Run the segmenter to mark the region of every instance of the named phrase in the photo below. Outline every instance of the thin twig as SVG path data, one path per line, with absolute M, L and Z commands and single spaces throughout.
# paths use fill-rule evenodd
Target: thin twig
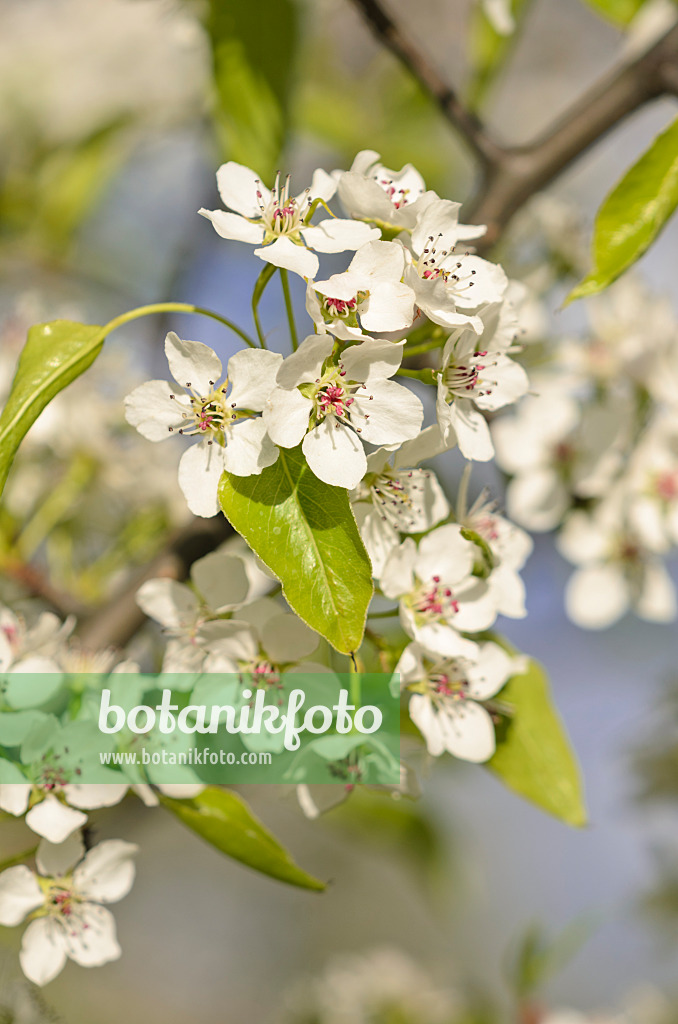
M 379 39 L 405 66 L 420 84 L 434 99 L 446 117 L 458 130 L 483 167 L 491 166 L 501 157 L 501 150 L 475 115 L 465 108 L 450 85 L 443 79 L 428 57 L 401 29 L 393 20 L 378 0 L 352 0 L 355 5 L 366 19 Z

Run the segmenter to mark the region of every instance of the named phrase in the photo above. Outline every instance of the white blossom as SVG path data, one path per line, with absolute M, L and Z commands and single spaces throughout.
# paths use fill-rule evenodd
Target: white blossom
M 477 315 L 485 306 L 501 302 L 509 284 L 502 267 L 467 252 L 457 252 L 456 248 L 460 241 L 478 236 L 484 232 L 484 228 L 458 224 L 459 204 L 446 200 L 434 199 L 418 218 L 411 236 L 408 265 L 405 271 L 404 281 L 414 290 L 416 304 L 433 322 L 450 329 L 470 324 L 479 334 L 483 327 Z
M 353 258 L 347 270 L 324 281 L 308 282 L 306 307 L 309 314 L 321 331 L 330 332 L 343 341 L 364 340 L 365 333 L 382 334 L 401 331 L 412 326 L 414 311 L 414 294 L 409 286 L 402 282 L 405 265 L 405 254 L 402 246 L 395 242 L 373 241 L 361 247 Z
M 431 202 L 438 198 L 435 192 L 426 190 L 424 180 L 416 169 L 409 163 L 399 171 L 392 170 L 379 163 L 380 155 L 373 150 L 363 150 L 357 154 L 349 171 L 345 172 L 335 172 L 335 177 L 338 181 L 337 194 L 346 213 L 351 217 L 375 223 L 384 228 L 398 231 L 413 228 L 417 218 Z
M 376 577 L 381 576 L 388 555 L 400 544 L 400 534 L 426 532 L 448 515 L 450 507 L 434 472 L 429 469 L 417 468 L 419 462 L 429 459 L 443 451 L 445 447 L 437 425 L 427 428 L 411 441 L 406 442 L 393 452 L 388 448 L 381 448 L 367 457 L 367 474 L 351 495 L 353 510 Z
M 473 575 L 477 546 L 460 535 L 462 527 L 457 524 L 447 524 L 433 530 L 421 539 L 418 546 L 412 538 L 408 538 L 389 555 L 379 581 L 383 595 L 400 601 L 400 621 L 406 633 L 430 650 L 444 656 L 473 656 L 477 648 L 475 643 L 463 637 L 461 633 L 473 633 L 488 629 L 496 619 L 496 606 L 486 581 Z
M 507 342 L 494 322 L 479 336 L 468 326 L 460 328 L 449 337 L 443 350 L 441 368 L 437 375 L 437 417 L 445 441 L 449 446 L 456 440 L 463 455 L 469 460 L 488 461 L 494 457 L 493 439 L 482 411 L 493 411 L 515 402 L 527 392 L 529 382 L 525 370 L 506 354 Z
M 572 621 L 583 628 L 600 629 L 610 626 L 631 609 L 641 618 L 657 622 L 674 621 L 678 610 L 674 585 L 660 558 L 645 545 L 628 520 L 626 496 L 617 490 L 597 505 L 591 514 L 576 509 L 569 516 L 557 540 L 559 551 L 578 568 L 568 582 L 565 597 L 566 610 Z
M 256 475 L 277 460 L 278 452 L 267 436 L 263 420 L 258 415 L 275 384 L 275 375 L 282 362 L 281 354 L 265 350 L 243 349 L 229 359 L 226 378 L 222 381 L 222 364 L 215 351 L 200 342 L 183 341 L 171 331 L 166 337 L 165 350 L 171 372 L 181 391 L 162 380 L 146 381 L 125 399 L 127 421 L 149 440 L 158 443 L 174 433 L 198 439 L 184 452 L 179 465 L 179 484 L 191 511 L 198 516 L 210 517 L 218 513 L 217 485 L 224 470 L 240 476 Z
M 24 865 L 11 867 L 0 874 L 0 923 L 6 926 L 18 925 L 30 914 L 31 920 L 23 936 L 20 960 L 24 974 L 37 985 L 45 985 L 60 973 L 68 958 L 85 967 L 101 966 L 121 956 L 113 916 L 103 905 L 119 901 L 129 892 L 133 883 L 135 870 L 132 858 L 138 847 L 122 840 L 110 840 L 100 843 L 83 856 L 84 848 L 79 836 L 72 837 L 58 846 L 42 841 L 36 855 L 37 874 Z
M 487 642 L 479 645 L 475 656 L 447 658 L 428 651 L 420 644 L 414 643 L 405 648 L 396 668 L 403 690 L 409 694 L 409 715 L 424 737 L 429 754 L 438 757 L 446 751 L 461 759 L 477 762 L 487 761 L 495 751 L 495 730 L 491 712 L 486 705 L 512 676 L 524 670 L 524 658 L 513 658 L 495 643 Z
M 572 503 L 572 496 L 591 498 L 602 494 L 610 484 L 621 465 L 628 432 L 628 405 L 621 400 L 596 402 L 582 409 L 578 401 L 557 386 L 535 382 L 539 394 L 526 397 L 513 415 L 503 416 L 492 423 L 491 431 L 498 465 L 513 476 L 507 488 L 506 503 L 509 516 L 530 530 L 541 531 L 557 526 Z
M 332 217 L 323 219 L 314 226 L 307 219 L 316 198 L 326 203 L 336 192 L 336 180 L 321 169 L 315 171 L 310 187 L 295 197 L 290 194 L 290 176 L 282 182 L 278 172 L 274 187 L 268 190 L 253 170 L 230 161 L 220 167 L 217 173 L 218 191 L 228 211 L 200 209 L 200 214 L 209 219 L 220 236 L 256 245 L 254 252 L 259 258 L 278 267 L 285 268 L 310 279 L 316 276 L 319 264 L 316 252 L 333 253 L 357 249 L 368 241 L 379 238 L 379 231 L 364 224 Z
M 286 359 L 277 374 L 277 384 L 268 401 L 263 416 L 265 425 L 272 440 L 281 447 L 290 448 L 302 443 L 302 450 L 313 473 L 326 483 L 348 488 L 355 488 L 366 473 L 367 463 L 363 443 L 395 445 L 418 435 L 423 417 L 421 402 L 411 391 L 389 379 L 398 370 L 402 357 L 402 345 L 387 341 L 369 340 L 334 355 L 335 341 L 330 335 L 320 334 L 307 337 L 295 352 Z

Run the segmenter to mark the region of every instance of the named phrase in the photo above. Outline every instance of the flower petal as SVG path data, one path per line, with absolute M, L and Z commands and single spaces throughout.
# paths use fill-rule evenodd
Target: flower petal
M 131 889 L 135 875 L 134 855 L 138 852 L 138 845 L 121 840 L 109 840 L 100 843 L 89 851 L 73 873 L 74 885 L 87 899 L 102 903 L 116 902 L 124 897 Z
M 300 384 L 313 382 L 321 375 L 323 363 L 330 355 L 334 346 L 334 338 L 327 333 L 309 335 L 301 343 L 296 351 L 286 358 L 276 374 L 276 382 L 279 387 L 289 390 L 296 387 Z
M 357 249 L 366 243 L 380 238 L 380 230 L 360 221 L 346 219 L 328 218 L 310 227 L 302 228 L 302 235 L 306 244 L 313 249 L 322 253 L 333 253 Z
M 121 956 L 122 951 L 117 940 L 115 922 L 112 914 L 104 907 L 86 902 L 82 907 L 79 917 L 81 926 L 78 930 L 66 935 L 66 951 L 68 956 L 83 967 L 96 967 L 117 959 Z
M 265 229 L 261 223 L 252 223 L 239 214 L 218 210 L 211 211 L 201 207 L 198 213 L 210 221 L 218 234 L 225 239 L 240 241 L 257 245 L 262 243 L 265 235 Z
M 233 161 L 228 161 L 219 167 L 217 171 L 217 186 L 224 205 L 245 217 L 260 217 L 260 209 L 257 192 L 265 190 L 256 172 L 249 168 Z
M 0 874 L 0 924 L 4 926 L 15 926 L 22 922 L 29 913 L 43 905 L 44 901 L 44 895 L 32 871 L 25 865 L 18 865 L 7 869 Z
M 205 440 L 193 445 L 185 451 L 179 463 L 178 474 L 179 485 L 191 512 L 200 517 L 209 518 L 219 513 L 218 494 L 218 485 L 224 469 L 224 451 L 217 443 L 210 445 Z
M 367 462 L 362 442 L 352 430 L 339 422 L 332 416 L 328 416 L 303 438 L 302 449 L 311 470 L 322 481 L 329 484 L 350 489 L 355 488 L 366 472 Z
M 490 716 L 486 710 L 478 704 L 469 700 L 452 707 L 440 716 L 445 748 L 450 753 L 458 758 L 476 763 L 487 761 L 494 754 L 496 745 L 494 727 Z
M 565 603 L 568 616 L 575 624 L 588 629 L 602 629 L 611 625 L 623 616 L 629 608 L 630 600 L 628 585 L 620 568 L 613 565 L 604 565 L 585 568 L 576 571 L 570 579 L 566 588 Z
M 67 874 L 84 856 L 85 848 L 80 832 L 75 832 L 63 842 L 58 844 L 52 843 L 45 839 L 41 840 L 36 855 L 36 864 L 39 874 L 44 877 L 61 877 Z
M 30 923 L 23 936 L 20 958 L 21 967 L 26 977 L 35 984 L 42 986 L 54 979 L 63 969 L 67 958 L 64 927 L 54 918 L 42 917 Z
M 199 394 L 206 395 L 212 390 L 213 384 L 219 381 L 223 371 L 220 359 L 210 347 L 200 342 L 181 340 L 175 332 L 168 332 L 165 341 L 165 352 L 172 376 L 182 388 L 191 388 Z
M 423 419 L 423 407 L 418 397 L 407 388 L 391 380 L 378 380 L 367 383 L 367 390 L 356 393 L 354 406 L 351 410 L 351 421 L 360 425 L 363 439 L 372 444 L 394 444 L 414 438 L 418 435 Z
M 249 592 L 250 584 L 243 559 L 238 556 L 216 551 L 208 554 L 195 562 L 191 569 L 191 579 L 205 601 L 210 610 L 216 613 L 222 613 L 233 610 L 246 601 Z
M 145 581 L 136 593 L 136 602 L 145 614 L 166 627 L 173 629 L 184 629 L 193 625 L 198 615 L 199 604 L 193 592 L 184 584 L 168 578 L 159 578 Z
M 223 465 L 225 470 L 237 476 L 259 475 L 263 469 L 275 463 L 280 452 L 268 435 L 264 420 L 259 417 L 246 420 L 235 425 L 229 434 L 228 442 L 223 454 Z
M 242 349 L 229 359 L 227 371 L 231 386 L 231 392 L 228 399 L 229 404 L 234 403 L 238 408 L 261 412 L 276 382 L 276 375 L 283 361 L 282 355 L 268 350 Z
M 29 828 L 37 834 L 56 844 L 62 843 L 75 831 L 83 826 L 87 820 L 87 815 L 64 804 L 53 796 L 47 796 L 44 800 L 34 805 L 26 816 L 25 821 Z
M 279 237 L 276 241 L 254 250 L 254 254 L 263 260 L 275 266 L 292 271 L 307 279 L 311 279 L 315 277 L 318 271 L 319 263 L 317 256 L 302 245 L 295 244 L 289 237 Z
M 173 430 L 178 430 L 182 425 L 182 411 L 187 406 L 179 399 L 172 399 L 173 389 L 166 381 L 155 380 L 146 382 L 127 395 L 124 401 L 126 421 L 135 428 L 143 437 L 154 442 L 162 441 L 169 437 Z
M 276 444 L 286 448 L 294 447 L 299 444 L 308 430 L 310 414 L 313 406 L 312 401 L 304 396 L 295 388 L 288 390 L 281 388 L 276 388 L 268 401 L 262 417 L 270 438 Z

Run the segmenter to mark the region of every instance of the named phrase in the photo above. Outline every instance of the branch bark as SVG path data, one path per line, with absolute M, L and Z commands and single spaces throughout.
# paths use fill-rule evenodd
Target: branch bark
M 105 604 L 79 623 L 76 632 L 83 647 L 94 650 L 110 647 L 122 648 L 127 644 L 146 621 L 146 617 L 137 604 L 135 599 L 137 590 L 145 580 L 161 577 L 183 580 L 188 576 L 193 562 L 212 551 L 234 533 L 223 515 L 212 519 L 196 519 L 169 539 L 168 543 L 161 553 Z
M 464 213 L 464 219 L 488 224 L 488 231 L 479 248 L 486 249 L 496 243 L 511 218 L 528 198 L 553 181 L 582 154 L 629 115 L 649 101 L 661 95 L 678 93 L 678 25 L 671 29 L 645 53 L 608 73 L 578 100 L 543 134 L 526 146 L 508 147 L 499 145 L 479 119 L 466 109 L 426 55 L 393 20 L 379 0 L 352 0 L 383 45 L 392 52 L 434 99 L 447 119 L 459 133 L 478 159 L 480 170 L 480 181 L 475 198 Z

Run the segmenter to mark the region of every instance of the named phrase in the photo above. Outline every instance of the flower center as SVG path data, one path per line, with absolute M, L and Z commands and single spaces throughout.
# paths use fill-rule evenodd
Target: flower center
M 56 880 L 48 886 L 46 897 L 48 915 L 62 918 L 70 918 L 77 909 L 78 904 L 82 902 L 80 898 L 73 888 L 64 884 L 66 880 Z
M 300 202 L 289 194 L 291 176 L 287 175 L 283 184 L 278 171 L 273 188 L 265 191 L 261 181 L 256 181 L 256 197 L 260 212 L 260 218 L 265 230 L 264 244 L 268 244 L 283 236 L 292 237 L 301 243 L 300 232 L 311 204 L 310 187 L 306 189 L 304 197 Z
M 378 177 L 375 179 L 382 188 L 391 201 L 397 211 L 409 203 L 409 195 L 412 189 L 406 188 L 398 188 L 391 179 Z
M 251 417 L 252 413 L 248 410 L 238 409 L 236 403 L 229 403 L 227 399 L 228 385 L 228 377 L 222 384 L 209 381 L 210 389 L 206 395 L 201 395 L 188 381 L 185 386 L 188 402 L 178 401 L 181 411 L 182 426 L 178 430 L 179 434 L 189 436 L 197 435 L 208 438 L 208 444 L 216 442 L 223 446 L 225 442 L 225 435 L 236 422 Z M 169 432 L 173 432 L 175 428 L 170 425 Z M 171 399 L 176 399 L 176 395 L 171 395 Z
M 447 619 L 459 611 L 459 603 L 455 600 L 453 592 L 449 587 L 441 583 L 440 576 L 434 576 L 431 580 L 420 584 L 415 590 L 412 597 L 412 609 L 421 622 L 432 622 Z
M 466 699 L 468 686 L 468 681 L 460 674 L 454 671 L 448 670 L 443 671 L 433 671 L 429 676 L 429 684 L 433 698 L 449 698 L 459 701 Z
M 443 382 L 448 391 L 448 397 L 467 398 L 476 398 L 490 395 L 497 385 L 497 381 L 484 376 L 484 372 L 497 364 L 491 358 L 492 354 L 485 350 L 477 350 L 465 357 L 464 364 L 451 362 L 444 368 L 442 376 Z
M 248 686 L 268 688 L 281 688 L 280 679 L 280 673 L 277 667 L 264 656 L 255 658 L 250 661 L 238 662 L 243 673 L 247 673 L 250 677 L 247 681 Z
M 39 767 L 35 783 L 38 788 L 44 792 L 52 794 L 63 789 L 63 788 L 70 780 L 70 773 L 65 769 L 63 765 L 59 764 L 60 758 L 58 754 L 49 755 L 43 754 Z
M 395 471 L 387 467 L 383 472 L 375 477 L 369 484 L 368 495 L 383 520 L 388 522 L 398 530 L 404 532 L 416 525 L 415 512 L 421 504 L 419 493 L 424 493 L 424 485 L 422 481 L 430 477 L 430 473 L 424 470 Z
M 654 492 L 659 499 L 665 502 L 670 502 L 678 499 L 678 471 L 665 471 L 660 473 L 655 477 L 654 484 Z
M 324 309 L 331 318 L 347 318 L 356 312 L 357 305 L 356 298 L 345 300 L 329 297 L 325 297 L 323 303 Z

